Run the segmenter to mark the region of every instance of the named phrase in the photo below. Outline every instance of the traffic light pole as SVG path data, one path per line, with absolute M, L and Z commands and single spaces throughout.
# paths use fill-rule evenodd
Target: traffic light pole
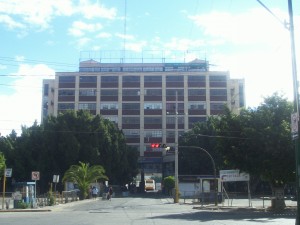
M 177 100 L 178 96 L 177 95 L 177 90 L 176 92 L 176 96 L 175 113 L 175 190 L 174 203 L 178 203 L 179 201 L 179 188 L 178 171 L 178 113 Z

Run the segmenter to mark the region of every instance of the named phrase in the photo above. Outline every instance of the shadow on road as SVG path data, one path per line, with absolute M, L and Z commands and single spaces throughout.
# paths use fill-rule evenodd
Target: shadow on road
M 288 211 L 280 213 L 270 212 L 266 212 L 261 210 L 251 209 L 242 209 L 238 208 L 240 209 L 214 210 L 209 211 L 207 210 L 196 211 L 191 213 L 173 214 L 168 215 L 151 217 L 151 219 L 166 219 L 183 220 L 198 221 L 203 222 L 215 220 L 244 220 L 258 222 L 264 223 L 263 222 L 272 220 L 280 218 L 291 219 L 295 219 L 296 216 L 294 211 Z

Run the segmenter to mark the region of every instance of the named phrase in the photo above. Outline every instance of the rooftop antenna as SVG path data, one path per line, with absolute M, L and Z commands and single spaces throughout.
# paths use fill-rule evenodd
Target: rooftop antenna
M 127 23 L 127 0 L 125 0 L 124 11 L 124 30 L 123 45 L 123 58 L 122 60 L 124 64 L 125 62 L 126 53 L 125 55 L 126 48 L 126 39 Z

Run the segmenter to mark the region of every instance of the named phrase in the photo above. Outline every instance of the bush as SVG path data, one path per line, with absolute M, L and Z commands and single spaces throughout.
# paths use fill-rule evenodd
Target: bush
M 21 209 L 25 209 L 29 207 L 29 204 L 26 203 L 22 201 L 18 201 L 17 206 L 17 208 Z
M 166 193 L 170 195 L 172 190 L 175 186 L 175 180 L 174 176 L 167 176 L 169 177 L 165 177 L 163 181 L 164 188 L 166 192 Z
M 48 202 L 49 205 L 52 206 L 54 205 L 54 202 L 55 200 L 52 192 L 48 192 L 47 196 Z

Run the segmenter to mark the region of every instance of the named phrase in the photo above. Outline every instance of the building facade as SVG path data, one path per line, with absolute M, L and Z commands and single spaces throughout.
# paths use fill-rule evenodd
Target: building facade
M 155 156 L 151 147 L 151 143 L 163 143 L 174 147 L 176 122 L 179 135 L 191 129 L 196 122 L 206 121 L 208 116 L 222 114 L 224 105 L 228 106 L 234 113 L 239 113 L 239 109 L 245 105 L 244 86 L 244 79 L 231 79 L 228 71 L 209 71 L 208 61 L 195 59 L 188 62 L 168 62 L 164 59 L 157 63 L 139 62 L 128 63 L 120 62 L 104 62 L 100 59 L 98 60 L 90 59 L 79 62 L 79 72 L 57 72 L 54 79 L 43 80 L 43 94 L 42 117 L 49 115 L 56 115 L 67 110 L 88 110 L 94 115 L 99 114 L 113 122 L 124 132 L 128 144 L 136 147 L 140 153 L 141 158 L 144 163 L 158 163 L 158 168 L 152 167 L 153 171 L 161 169 L 161 162 Z

